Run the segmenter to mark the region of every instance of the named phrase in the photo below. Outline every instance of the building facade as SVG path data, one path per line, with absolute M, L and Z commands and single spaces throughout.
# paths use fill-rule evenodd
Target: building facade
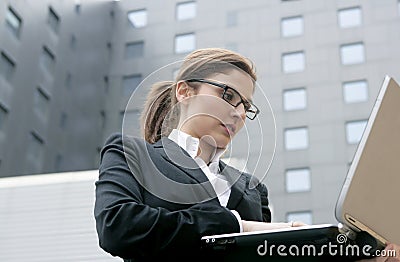
M 243 130 L 231 151 L 232 163 L 239 165 L 247 163 L 246 169 L 262 179 L 269 189 L 274 221 L 300 220 L 310 223 L 335 223 L 334 209 L 341 186 L 385 75 L 391 75 L 400 82 L 398 67 L 400 38 L 398 32 L 400 24 L 399 0 L 363 1 L 359 0 L 227 1 L 128 1 L 44 1 L 40 6 L 13 0 L 0 3 L 0 47 L 1 51 L 0 94 L 0 173 L 4 176 L 97 168 L 99 148 L 110 133 L 120 130 L 123 123 L 139 134 L 138 121 L 142 103 L 151 80 L 173 80 L 180 60 L 189 52 L 197 48 L 222 47 L 237 51 L 254 61 L 258 75 L 258 85 L 254 101 L 262 110 L 259 122 L 249 123 L 247 129 Z M 132 92 L 136 100 L 130 102 Z
M 112 28 L 111 16 L 112 4 L 102 1 L 86 1 L 82 5 L 73 1 L 40 1 L 40 4 L 27 1 L 12 1 L 0 2 L 0 69 L 0 176 L 8 176 L 76 170 L 93 169 L 98 161 L 98 152 L 103 142 L 102 135 L 105 116 L 103 106 L 107 91 L 105 84 L 109 70 L 108 46 Z

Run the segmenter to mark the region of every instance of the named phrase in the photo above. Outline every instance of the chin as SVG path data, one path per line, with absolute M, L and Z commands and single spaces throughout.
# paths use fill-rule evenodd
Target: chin
M 232 141 L 228 138 L 224 137 L 224 138 L 218 140 L 217 143 L 217 147 L 222 149 L 226 149 L 229 144 Z

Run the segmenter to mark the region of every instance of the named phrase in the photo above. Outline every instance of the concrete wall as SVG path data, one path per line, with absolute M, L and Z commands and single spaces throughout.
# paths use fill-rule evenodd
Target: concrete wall
M 98 170 L 86 171 L 6 178 L 0 178 L 0 260 L 5 261 L 62 261 L 121 261 L 121 259 L 113 257 L 99 248 L 93 215 L 94 195 L 94 183 L 98 176 Z

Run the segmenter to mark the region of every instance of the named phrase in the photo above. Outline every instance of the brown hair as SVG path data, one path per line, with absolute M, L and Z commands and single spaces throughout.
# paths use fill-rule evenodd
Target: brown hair
M 141 132 L 147 142 L 151 143 L 155 143 L 163 136 L 168 136 L 172 129 L 177 126 L 179 118 L 179 111 L 173 106 L 178 102 L 175 95 L 176 89 L 176 83 L 182 80 L 198 78 L 206 78 L 213 74 L 218 73 L 225 72 L 232 69 L 241 69 L 251 77 L 256 82 L 256 75 L 255 70 L 251 61 L 238 53 L 229 50 L 218 48 L 206 48 L 196 50 L 186 56 L 178 74 L 175 82 L 171 81 L 158 82 L 152 86 L 144 106 L 141 116 Z M 163 123 L 168 123 L 164 128 Z

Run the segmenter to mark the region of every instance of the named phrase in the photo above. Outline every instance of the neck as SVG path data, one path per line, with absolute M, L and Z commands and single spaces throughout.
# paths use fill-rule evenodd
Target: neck
M 206 136 L 208 137 L 202 137 L 200 140 L 198 152 L 198 157 L 199 157 L 207 164 L 209 164 L 214 157 L 216 153 L 217 149 L 215 142 L 210 136 Z M 214 142 L 215 143 L 210 143 L 210 142 Z
M 184 127 L 183 126 L 180 130 L 193 137 L 199 138 L 199 146 L 197 154 L 198 158 L 199 157 L 207 164 L 211 163 L 210 162 L 214 157 L 218 149 L 216 142 L 212 136 L 208 135 L 206 135 L 200 138 L 192 132 Z

